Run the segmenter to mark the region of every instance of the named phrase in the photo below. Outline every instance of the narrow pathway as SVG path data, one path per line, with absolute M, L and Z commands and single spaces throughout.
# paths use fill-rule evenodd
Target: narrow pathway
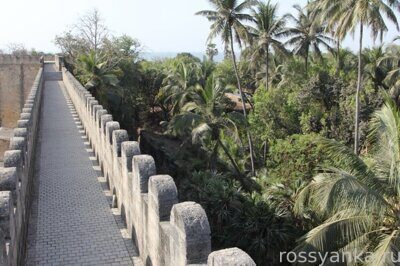
M 132 265 L 132 261 L 112 212 L 98 180 L 84 142 L 84 137 L 79 131 L 71 112 L 65 92 L 63 82 L 54 80 L 57 75 L 53 65 L 46 65 L 45 73 L 46 80 L 44 90 L 38 147 L 39 151 L 36 164 L 36 185 L 28 234 L 28 250 L 27 265 Z

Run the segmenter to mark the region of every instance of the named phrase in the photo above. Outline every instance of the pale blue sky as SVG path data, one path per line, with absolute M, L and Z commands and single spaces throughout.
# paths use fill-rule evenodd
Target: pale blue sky
M 38 0 L 32 1 L 22 0 L 2 1 L 1 7 L 3 12 L 0 18 L 0 47 L 4 48 L 9 42 L 22 43 L 28 48 L 53 52 L 57 50 L 53 42 L 55 35 L 61 33 L 70 25 L 75 23 L 78 17 L 93 8 L 97 8 L 105 19 L 107 25 L 114 34 L 120 34 L 124 33 L 137 38 L 145 45 L 147 51 L 152 52 L 201 52 L 205 50 L 205 44 L 209 29 L 209 22 L 204 18 L 193 14 L 198 11 L 209 8 L 207 0 L 70 0 L 66 1 L 52 0 Z M 306 0 L 275 0 L 279 3 L 280 13 L 293 12 L 292 5 L 297 3 L 303 6 Z M 389 43 L 398 33 L 394 26 L 390 24 L 390 30 L 384 39 Z M 357 49 L 357 43 L 350 36 L 345 42 L 345 46 L 353 49 Z M 365 42 L 366 47 L 374 44 L 369 37 Z

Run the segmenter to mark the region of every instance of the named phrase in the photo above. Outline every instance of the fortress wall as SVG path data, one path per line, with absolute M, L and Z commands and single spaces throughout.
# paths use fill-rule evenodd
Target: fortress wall
M 27 232 L 33 184 L 34 168 L 36 153 L 36 146 L 42 95 L 43 79 L 43 69 L 41 66 L 33 83 L 32 88 L 26 98 L 25 104 L 19 117 L 8 147 L 8 150 L 4 152 L 4 166 L 0 168 L 0 261 L 0 265 L 23 265 L 25 256 Z
M 175 266 L 192 264 L 203 265 L 255 265 L 254 261 L 244 252 L 237 248 L 223 250 L 211 253 L 211 244 L 210 229 L 206 213 L 200 205 L 194 202 L 185 202 L 179 203 L 177 191 L 173 178 L 167 175 L 160 175 L 156 169 L 154 160 L 150 155 L 141 154 L 138 142 L 129 140 L 126 130 L 121 130 L 118 122 L 114 121 L 112 117 L 98 102 L 67 70 L 63 67 L 63 80 L 69 95 L 76 109 L 76 120 L 78 124 L 81 122 L 90 143 L 100 164 L 101 168 L 113 194 L 113 207 L 118 207 L 125 220 L 128 230 L 136 244 L 142 262 L 147 265 L 171 265 Z
M 8 128 L 15 128 L 25 101 L 28 95 L 40 66 L 40 57 L 36 56 L 22 56 L 0 55 L 0 126 Z

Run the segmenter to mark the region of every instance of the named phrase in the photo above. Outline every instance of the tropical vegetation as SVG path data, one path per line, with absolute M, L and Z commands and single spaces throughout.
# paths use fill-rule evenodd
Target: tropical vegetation
M 172 58 L 150 60 L 143 58 L 141 42 L 128 36 L 112 36 L 97 12 L 85 16 L 100 32 L 91 36 L 86 33 L 90 24 L 79 25 L 57 37 L 56 41 L 65 56 L 67 66 L 129 132 L 133 139 L 139 137 L 142 151 L 157 157 L 162 164 L 157 166 L 159 170 L 173 176 L 178 187 L 180 200 L 194 200 L 202 204 L 210 220 L 213 249 L 236 246 L 244 250 L 260 265 L 288 265 L 292 262 L 280 257 L 281 252 L 343 254 L 340 263 L 346 265 L 396 265 L 400 242 L 399 224 L 400 160 L 400 47 L 397 40 L 364 48 L 364 31 L 370 31 L 373 38 L 381 37 L 392 23 L 396 28 L 400 0 L 314 0 L 303 6 L 295 5 L 292 14 L 284 14 L 278 4 L 265 0 L 209 0 L 210 9 L 196 12 L 211 23 L 204 58 L 198 58 L 189 53 L 181 53 Z M 343 48 L 343 40 L 357 32 L 357 52 Z M 354 262 L 347 254 L 360 253 L 360 261 Z M 220 38 L 225 49 L 219 52 L 215 43 Z M 223 53 L 225 57 L 219 62 L 216 56 Z

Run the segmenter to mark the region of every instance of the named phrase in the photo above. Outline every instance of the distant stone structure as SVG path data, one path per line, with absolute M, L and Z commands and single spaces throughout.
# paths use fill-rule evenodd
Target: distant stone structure
M 0 162 L 3 161 L 3 157 L 4 151 L 8 148 L 10 135 L 10 131 L 17 126 L 17 122 L 24 104 L 28 96 L 36 75 L 41 65 L 40 58 L 39 56 L 28 56 L 0 55 Z
M 0 126 L 8 128 L 15 128 L 25 101 L 29 93 L 38 71 L 41 65 L 40 58 L 39 56 L 24 56 L 0 55 Z
M 210 226 L 204 209 L 195 202 L 178 202 L 178 193 L 173 177 L 157 173 L 154 159 L 150 155 L 141 154 L 138 141 L 129 141 L 127 133 L 97 101 L 62 65 L 62 60 L 57 60 L 55 65 L 61 69 L 63 83 L 80 121 L 113 195 L 112 205 L 119 209 L 130 234 L 138 249 L 138 259 L 142 265 L 167 266 L 199 265 L 220 266 L 230 265 L 239 266 L 251 266 L 256 265 L 248 254 L 238 248 L 234 248 L 211 252 Z M 59 73 L 46 73 L 39 65 L 39 70 L 33 83 L 31 91 L 25 96 L 26 100 L 10 141 L 9 149 L 4 153 L 4 167 L 0 167 L 0 265 L 24 265 L 26 255 L 26 241 L 33 186 L 35 181 L 35 170 L 36 146 L 44 80 L 59 79 Z

